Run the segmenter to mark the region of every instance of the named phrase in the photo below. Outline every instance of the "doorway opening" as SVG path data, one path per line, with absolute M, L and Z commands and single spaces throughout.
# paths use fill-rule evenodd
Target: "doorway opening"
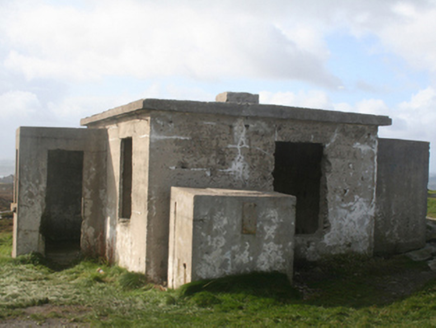
M 81 213 L 82 193 L 83 157 L 83 151 L 49 150 L 48 153 L 47 176 L 47 186 L 45 202 L 45 209 L 41 221 L 41 233 L 45 239 L 45 250 L 46 256 L 51 257 L 55 260 L 57 256 L 66 262 L 70 256 L 78 256 L 80 253 L 80 248 L 82 217 Z
M 296 234 L 312 234 L 318 231 L 320 218 L 320 186 L 322 171 L 323 145 L 316 143 L 305 143 L 275 142 L 275 165 L 273 173 L 274 183 L 274 191 L 292 195 L 297 197 L 296 214 Z

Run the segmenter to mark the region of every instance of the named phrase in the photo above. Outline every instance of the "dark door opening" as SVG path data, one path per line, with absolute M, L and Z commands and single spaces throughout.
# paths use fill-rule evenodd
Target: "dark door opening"
M 319 226 L 320 197 L 321 163 L 323 152 L 323 144 L 311 143 L 276 142 L 275 157 L 275 165 L 273 173 L 274 181 L 274 191 L 297 196 L 296 215 L 296 234 L 312 234 L 316 232 Z
M 47 180 L 47 184 L 45 204 L 45 209 L 41 222 L 41 233 L 45 239 L 46 255 L 52 252 L 76 252 L 80 250 L 81 229 L 82 221 L 81 211 L 82 193 L 83 155 L 83 151 L 48 150 Z

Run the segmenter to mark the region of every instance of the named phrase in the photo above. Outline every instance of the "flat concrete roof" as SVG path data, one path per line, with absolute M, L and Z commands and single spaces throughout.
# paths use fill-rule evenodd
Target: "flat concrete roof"
M 181 190 L 186 193 L 190 194 L 194 196 L 196 195 L 209 196 L 221 196 L 244 197 L 263 197 L 261 198 L 269 197 L 284 198 L 282 197 L 295 198 L 295 196 L 276 192 L 270 191 L 264 191 L 242 190 L 229 189 L 211 188 L 198 188 L 180 187 L 176 187 L 172 186 L 170 190 Z
M 206 114 L 248 117 L 271 118 L 277 119 L 310 121 L 336 123 L 370 125 L 385 126 L 393 124 L 391 120 L 388 116 L 382 116 L 314 109 L 264 104 L 231 103 L 215 102 L 187 101 L 156 99 L 141 99 L 123 106 L 117 107 L 95 115 L 82 119 L 80 123 L 83 126 L 107 119 L 111 119 L 135 113 L 143 112 L 161 111 L 200 114 Z

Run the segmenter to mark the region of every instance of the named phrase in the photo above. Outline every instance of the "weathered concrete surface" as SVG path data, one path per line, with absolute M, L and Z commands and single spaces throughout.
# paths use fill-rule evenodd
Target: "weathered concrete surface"
M 253 272 L 263 272 L 278 271 L 286 274 L 292 282 L 293 254 L 293 244 L 295 225 L 295 197 L 272 192 L 261 192 L 237 190 L 180 188 L 174 187 L 171 190 L 171 204 L 168 269 L 168 283 L 170 288 L 177 288 L 186 283 L 197 280 L 217 278 L 229 275 Z
M 259 104 L 259 95 L 255 94 L 245 93 L 238 92 L 240 93 L 232 92 L 225 92 L 218 94 L 216 97 L 216 101 L 219 102 L 243 103 L 257 104 Z
M 82 212 L 83 221 L 82 226 L 81 246 L 83 251 L 92 255 L 100 256 L 104 254 L 104 240 L 100 237 L 104 230 L 104 219 L 103 210 L 105 206 L 105 185 L 101 180 L 101 173 L 105 171 L 104 161 L 100 158 L 105 158 L 106 146 L 106 130 L 55 128 L 44 128 L 22 127 L 17 130 L 17 151 L 16 200 L 16 212 L 14 216 L 13 248 L 12 255 L 16 256 L 33 252 L 39 252 L 44 254 L 45 242 L 41 229 L 41 219 L 46 209 L 48 151 L 52 150 L 83 151 L 83 174 L 86 179 L 82 184 L 84 201 Z M 96 170 L 97 167 L 103 171 Z
M 425 142 L 385 139 L 379 139 L 377 163 L 378 161 L 377 176 L 377 204 L 374 237 L 374 252 L 380 254 L 402 253 L 407 251 L 424 247 L 426 239 L 426 231 L 427 191 L 429 156 L 429 143 Z
M 295 257 L 314 260 L 325 254 L 349 252 L 372 253 L 373 247 L 377 137 L 377 125 L 389 125 L 392 121 L 387 117 L 268 105 L 200 102 L 146 99 L 84 119 L 80 122 L 90 128 L 107 128 L 109 136 L 108 169 L 107 181 L 108 189 L 107 237 L 109 241 L 108 256 L 113 256 L 118 263 L 132 270 L 143 271 L 154 281 L 166 280 L 168 253 L 170 186 L 198 188 L 215 188 L 274 191 L 274 177 L 276 142 L 305 143 L 314 143 L 322 145 L 322 152 L 319 206 L 319 218 L 315 233 L 295 236 Z M 137 217 L 125 222 L 117 218 L 120 160 L 119 149 L 121 135 L 128 137 L 134 135 L 133 147 L 136 154 L 137 143 L 136 138 L 142 142 L 137 155 L 137 188 L 143 188 L 131 194 L 137 198 Z M 139 121 L 147 121 L 148 128 L 136 126 Z
M 317 232 L 312 235 L 296 235 L 296 257 L 314 260 L 323 254 L 353 251 L 367 253 L 372 253 L 375 178 L 376 140 L 377 127 L 371 126 L 340 124 L 329 124 L 253 118 L 237 118 L 229 116 L 197 115 L 182 113 L 154 112 L 151 117 L 150 157 L 157 165 L 150 164 L 149 197 L 149 206 L 147 248 L 148 273 L 150 277 L 157 278 L 164 276 L 166 271 L 169 208 L 170 186 L 179 186 L 201 188 L 223 188 L 268 191 L 273 191 L 274 154 L 276 141 L 319 143 L 323 145 L 322 179 L 320 193 L 320 212 Z
M 112 261 L 132 271 L 145 272 L 146 268 L 147 229 L 148 201 L 148 179 L 150 158 L 149 153 L 149 119 L 145 117 L 133 117 L 115 122 L 104 126 L 107 130 L 108 137 L 107 178 L 107 197 L 106 226 L 107 258 Z M 120 203 L 119 196 L 120 192 L 121 154 L 121 145 L 122 139 L 132 137 L 133 154 L 132 161 L 132 182 L 131 203 L 132 211 L 130 218 L 124 218 L 120 216 Z

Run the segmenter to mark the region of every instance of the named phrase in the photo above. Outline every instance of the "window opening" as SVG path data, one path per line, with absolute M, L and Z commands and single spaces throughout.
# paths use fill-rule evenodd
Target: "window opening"
M 121 179 L 120 184 L 120 218 L 129 219 L 131 218 L 132 198 L 132 138 L 125 138 L 121 140 L 121 163 L 120 167 L 121 171 L 120 175 Z

